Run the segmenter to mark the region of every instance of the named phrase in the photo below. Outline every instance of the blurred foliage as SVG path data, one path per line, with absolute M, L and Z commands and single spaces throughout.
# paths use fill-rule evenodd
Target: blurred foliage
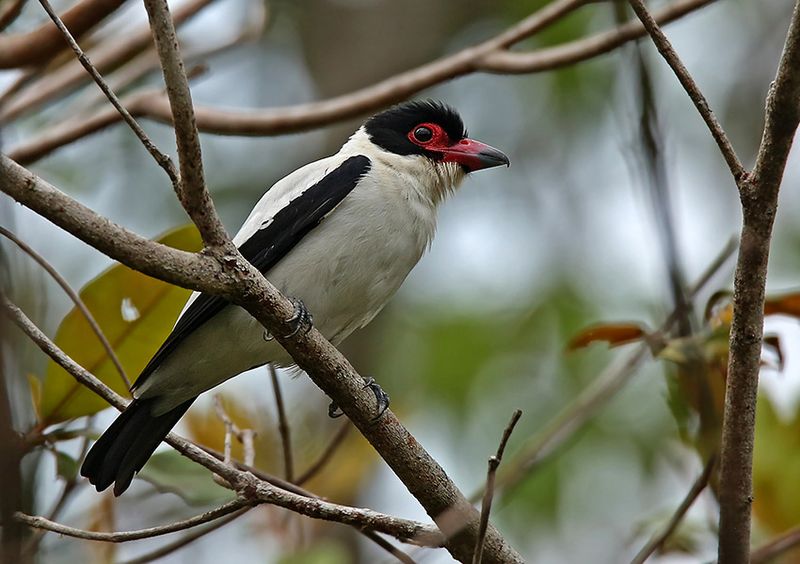
M 695 448 L 703 461 L 719 452 L 728 362 L 730 325 L 733 311 L 731 292 L 716 292 L 706 304 L 704 328 L 691 336 L 678 338 L 666 338 L 649 334 L 638 324 L 600 324 L 581 331 L 571 341 L 572 348 L 580 348 L 601 341 L 617 347 L 637 339 L 647 342 L 657 357 L 671 362 L 677 367 L 670 386 L 670 402 L 684 440 Z M 791 417 L 780 417 L 768 395 L 760 391 L 758 400 L 754 466 L 754 514 L 762 526 L 778 534 L 800 523 L 800 485 L 795 478 L 800 470 L 800 458 L 785 455 L 800 450 L 800 410 L 795 409 Z M 779 315 L 800 318 L 800 292 L 767 296 L 764 308 L 765 316 Z M 764 350 L 773 350 L 778 361 L 774 368 L 780 373 L 783 369 L 783 345 L 780 336 L 765 335 Z M 715 471 L 710 481 L 711 488 L 718 496 L 718 479 Z
M 278 560 L 278 564 L 348 564 L 351 560 L 351 556 L 345 548 L 339 544 L 332 542 L 327 542 L 323 541 L 306 550 L 299 551 L 294 554 L 282 557 Z
M 137 475 L 138 479 L 144 480 L 155 486 L 158 491 L 174 493 L 191 505 L 218 505 L 232 500 L 236 497 L 232 491 L 216 483 L 208 470 L 173 450 L 167 450 L 153 455 Z
M 141 371 L 168 334 L 190 291 L 147 276 L 120 264 L 116 264 L 103 272 L 81 290 L 80 296 L 110 343 L 129 377 L 134 377 Z M 34 398 L 38 398 L 38 409 L 41 428 L 52 424 L 95 413 L 107 407 L 107 402 L 80 384 L 58 364 L 50 360 L 40 391 L 34 386 Z M 55 343 L 74 360 L 120 394 L 129 395 L 126 385 L 81 311 L 76 308 L 72 309 L 62 321 L 56 334 Z M 199 234 L 194 226 L 190 225 L 169 232 L 158 238 L 159 242 L 181 250 L 198 251 L 202 246 Z

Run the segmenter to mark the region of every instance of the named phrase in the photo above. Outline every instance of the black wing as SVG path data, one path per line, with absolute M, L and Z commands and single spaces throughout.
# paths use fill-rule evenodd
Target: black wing
M 271 222 L 257 231 L 239 247 L 240 254 L 264 274 L 279 261 L 354 189 L 360 179 L 369 171 L 371 164 L 367 157 L 360 155 L 349 158 L 275 214 Z M 140 386 L 145 380 L 178 345 L 191 333 L 231 303 L 220 297 L 202 293 L 192 303 L 180 318 L 171 333 L 140 374 L 133 387 Z

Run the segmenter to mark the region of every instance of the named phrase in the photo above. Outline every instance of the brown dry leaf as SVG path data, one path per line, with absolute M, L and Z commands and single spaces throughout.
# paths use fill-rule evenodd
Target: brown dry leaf
M 612 347 L 619 346 L 640 340 L 646 337 L 648 334 L 647 330 L 641 325 L 636 323 L 609 323 L 607 324 L 600 324 L 588 327 L 582 330 L 571 339 L 567 345 L 567 351 L 573 351 L 585 347 L 596 342 L 606 342 Z
M 780 296 L 768 297 L 765 302 L 764 311 L 765 315 L 770 315 L 781 314 L 790 316 L 800 318 L 800 293 L 793 293 Z

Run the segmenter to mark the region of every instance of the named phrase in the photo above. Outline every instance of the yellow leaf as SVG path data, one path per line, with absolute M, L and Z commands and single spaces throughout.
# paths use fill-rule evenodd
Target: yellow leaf
M 41 409 L 42 387 L 42 381 L 33 373 L 26 374 L 31 393 L 32 403 L 38 420 L 41 420 Z
M 582 330 L 571 339 L 567 346 L 567 350 L 574 350 L 585 347 L 593 343 L 600 341 L 607 342 L 611 347 L 618 346 L 633 342 L 646 337 L 647 333 L 641 325 L 633 323 L 616 323 L 614 324 L 602 324 L 591 326 Z
M 82 289 L 80 296 L 97 321 L 132 381 L 137 376 L 166 337 L 189 295 L 189 291 L 147 276 L 118 263 L 106 270 Z M 117 392 L 128 396 L 124 382 L 83 315 L 74 307 L 62 321 L 56 334 L 55 343 L 77 362 Z M 78 383 L 63 368 L 51 361 L 48 366 L 42 387 L 40 413 L 42 427 L 77 417 L 96 413 L 107 406 L 106 402 Z M 159 242 L 178 249 L 197 252 L 201 247 L 201 241 L 195 226 L 190 225 L 170 231 L 159 238 Z
M 763 393 L 759 394 L 756 415 L 756 431 L 754 457 L 753 478 L 754 497 L 753 512 L 761 526 L 774 534 L 783 532 L 797 524 L 800 519 L 800 482 L 796 479 L 800 470 L 800 457 L 796 456 L 800 445 L 800 415 L 796 412 L 790 420 L 781 417 L 769 396 Z M 785 562 L 796 562 L 790 558 Z

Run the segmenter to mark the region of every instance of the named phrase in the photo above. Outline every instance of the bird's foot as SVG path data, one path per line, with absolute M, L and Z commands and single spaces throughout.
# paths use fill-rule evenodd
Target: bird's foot
M 372 377 L 364 377 L 364 384 L 363 389 L 369 388 L 375 395 L 378 411 L 377 415 L 371 421 L 377 421 L 383 415 L 390 405 L 390 397 Z M 342 417 L 343 413 L 339 407 L 335 402 L 331 402 L 328 409 L 328 413 L 329 417 L 334 418 Z
M 297 298 L 290 298 L 294 308 L 294 313 L 287 321 L 292 327 L 292 331 L 283 338 L 290 338 L 296 335 L 302 330 L 304 334 L 308 333 L 313 326 L 313 317 L 301 299 Z M 263 333 L 263 339 L 268 342 L 274 340 L 274 336 L 265 329 Z
M 291 332 L 283 338 L 288 338 L 293 337 L 301 331 L 305 334 L 309 332 L 313 326 L 313 317 L 301 299 L 297 298 L 291 298 L 294 308 L 294 313 L 287 321 L 292 327 Z

